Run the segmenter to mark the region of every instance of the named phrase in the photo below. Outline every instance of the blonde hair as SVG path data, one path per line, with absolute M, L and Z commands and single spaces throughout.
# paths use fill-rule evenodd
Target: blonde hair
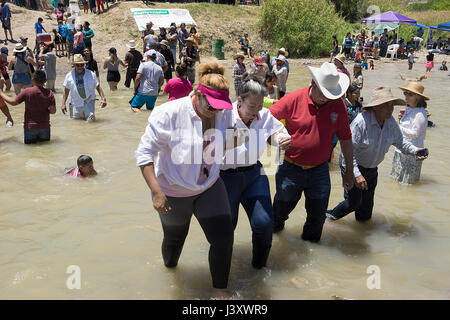
M 199 83 L 209 88 L 217 90 L 229 90 L 229 84 L 228 80 L 224 77 L 225 67 L 220 65 L 219 65 L 217 61 L 212 60 L 208 62 L 203 63 L 198 66 Z M 198 87 L 197 85 L 194 90 L 197 91 Z

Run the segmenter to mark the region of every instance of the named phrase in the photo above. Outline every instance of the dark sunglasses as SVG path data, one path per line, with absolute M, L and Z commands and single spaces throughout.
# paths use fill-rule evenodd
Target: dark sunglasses
M 412 96 L 415 94 L 413 93 L 408 91 L 404 91 L 403 94 L 406 96 Z
M 218 109 L 213 108 L 209 103 L 209 102 L 206 97 L 207 96 L 203 95 L 208 107 L 208 110 L 211 111 L 218 111 Z

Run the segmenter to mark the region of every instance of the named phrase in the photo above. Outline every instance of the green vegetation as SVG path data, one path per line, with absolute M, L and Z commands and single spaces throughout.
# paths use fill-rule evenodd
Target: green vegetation
M 284 47 L 289 51 L 291 56 L 300 57 L 304 56 L 315 57 L 329 55 L 332 45 L 332 35 L 336 34 L 339 40 L 344 38 L 346 32 L 359 30 L 359 25 L 353 25 L 347 22 L 337 14 L 333 6 L 326 0 L 266 0 L 262 8 L 261 24 L 262 29 L 277 47 Z
M 415 11 L 419 11 L 434 10 L 439 11 L 450 10 L 450 0 L 428 0 L 428 2 L 426 3 L 413 3 L 410 5 L 410 9 Z

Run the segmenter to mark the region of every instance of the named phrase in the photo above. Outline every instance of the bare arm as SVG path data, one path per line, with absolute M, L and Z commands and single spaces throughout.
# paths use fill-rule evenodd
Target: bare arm
M 156 177 L 154 169 L 154 164 L 155 163 L 151 162 L 145 165 L 140 166 L 142 174 L 153 195 L 153 205 L 156 210 L 161 214 L 167 214 L 171 209 L 171 208 L 165 195 L 161 189 Z
M 15 98 L 10 97 L 4 93 L 4 92 L 0 90 L 0 96 L 4 101 L 13 106 L 15 106 L 19 104 L 19 103 L 16 102 Z
M 9 109 L 6 105 L 0 108 L 3 113 L 6 117 L 7 118 L 6 122 L 10 121 L 13 125 L 14 122 L 10 114 Z
M 135 85 L 134 90 L 136 94 L 139 87 L 141 80 L 142 74 L 138 73 L 137 74 L 135 80 Z
M 124 63 L 121 59 L 119 59 L 119 63 L 124 67 L 128 67 L 128 63 Z
M 66 108 L 66 104 L 67 98 L 70 92 L 70 89 L 66 88 L 64 88 L 63 97 L 62 96 L 62 101 L 61 112 L 62 110 L 63 114 L 65 114 L 67 110 Z
M 56 112 L 56 106 L 54 105 L 50 105 L 48 109 L 50 114 L 55 114 Z
M 103 91 L 100 85 L 99 84 L 96 88 L 99 94 L 102 99 L 101 104 L 101 108 L 102 108 L 106 107 L 107 103 L 106 104 L 106 99 Z
M 164 83 L 164 77 L 160 77 L 159 80 L 159 88 L 160 86 L 161 88 Z
M 107 65 L 108 59 L 107 57 L 104 61 L 103 69 L 107 69 Z

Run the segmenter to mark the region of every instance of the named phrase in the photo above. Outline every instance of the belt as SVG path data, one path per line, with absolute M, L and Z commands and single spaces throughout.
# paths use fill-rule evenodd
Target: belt
M 221 173 L 234 173 L 243 172 L 251 170 L 255 168 L 256 164 L 253 165 L 245 167 L 240 167 L 233 169 L 221 170 Z
M 306 166 L 295 163 L 294 161 L 286 156 L 285 156 L 284 160 L 299 167 L 300 167 L 305 170 L 313 168 L 317 166 L 318 165 L 310 166 Z

